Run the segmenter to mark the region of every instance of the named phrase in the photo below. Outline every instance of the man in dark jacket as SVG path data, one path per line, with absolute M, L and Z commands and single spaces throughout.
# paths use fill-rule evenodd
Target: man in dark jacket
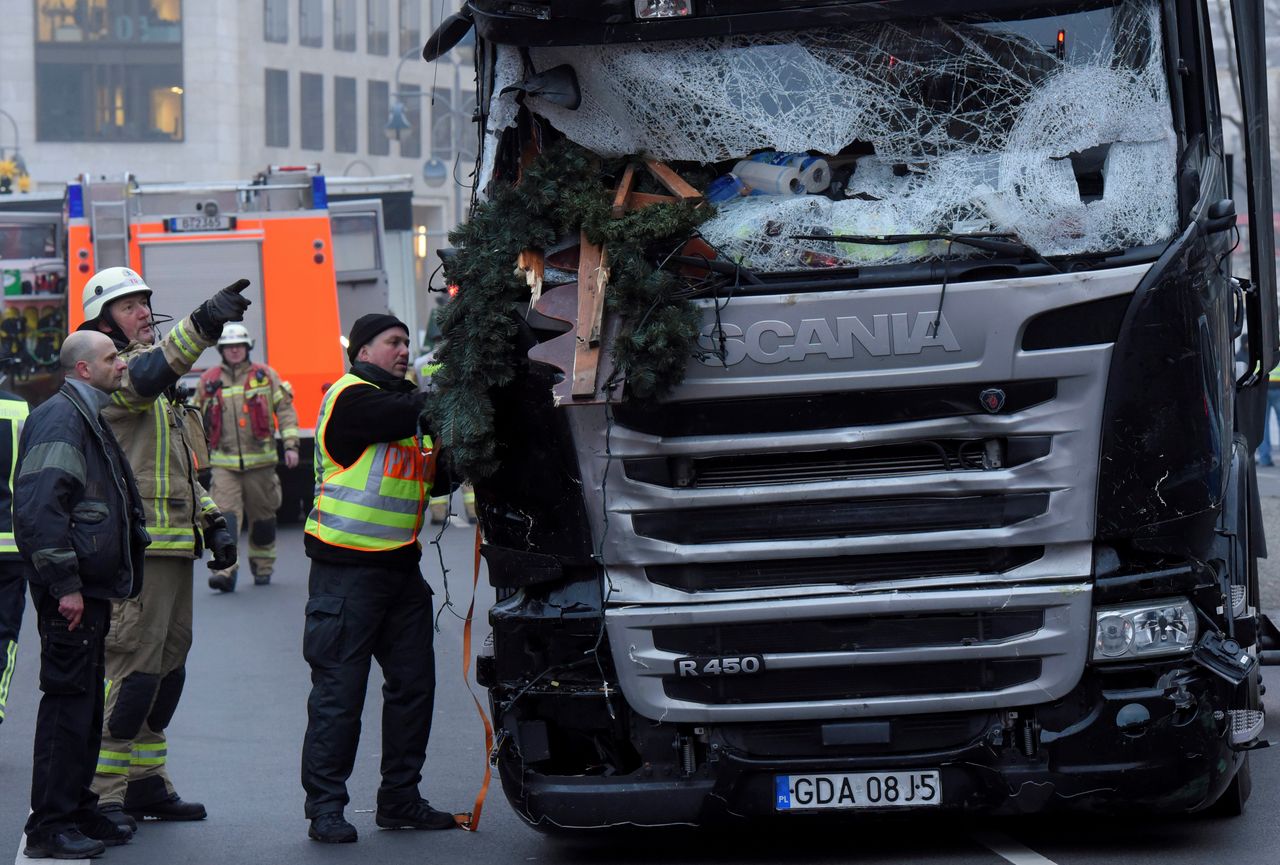
M 98 413 L 121 384 L 125 366 L 109 336 L 81 331 L 68 336 L 59 354 L 66 380 L 57 393 L 30 414 L 20 440 L 14 514 L 16 541 L 25 562 L 41 640 L 40 688 L 44 693 L 37 713 L 30 815 L 26 825 L 27 845 L 23 853 L 32 858 L 84 858 L 99 855 L 106 845 L 126 844 L 133 832 L 102 815 L 91 786 L 98 758 L 104 707 L 104 639 L 110 623 L 111 600 L 137 595 L 141 588 L 143 552 L 148 542 L 142 502 L 121 448 Z
M 435 687 L 431 592 L 419 569 L 421 550 L 418 535 L 435 476 L 436 459 L 431 439 L 420 432 L 419 419 L 424 397 L 405 377 L 410 353 L 407 327 L 392 315 L 370 314 L 354 322 L 347 346 L 352 368 L 326 392 L 315 428 L 317 499 L 305 526 L 304 548 L 311 561 L 303 652 L 312 669 L 313 687 L 308 704 L 308 726 L 303 748 L 302 771 L 310 838 L 327 843 L 356 842 L 356 828 L 342 817 L 348 798 L 345 782 L 353 769 L 371 658 L 377 658 L 384 675 L 382 782 L 377 795 L 376 824 L 383 828 L 444 829 L 456 826 L 451 814 L 432 808 L 418 790 L 430 729 Z

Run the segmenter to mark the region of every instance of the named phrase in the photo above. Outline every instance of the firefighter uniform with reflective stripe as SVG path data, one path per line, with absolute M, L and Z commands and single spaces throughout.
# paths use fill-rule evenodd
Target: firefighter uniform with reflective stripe
M 214 502 L 196 480 L 197 467 L 208 459 L 199 413 L 176 398 L 172 387 L 214 341 L 203 335 L 188 316 L 154 346 L 132 341 L 120 354 L 128 366 L 122 386 L 102 412 L 126 454 L 144 504 L 151 545 L 147 548 L 143 590 L 140 598 L 115 602 L 106 645 L 106 706 L 102 740 L 94 787 L 104 805 L 141 806 L 176 794 L 167 772 L 167 741 L 164 732 L 177 707 L 185 680 L 185 661 L 191 645 L 193 560 L 200 556 L 203 546 L 199 533 L 220 517 Z
M 204 415 L 205 430 L 211 449 L 212 482 L 210 492 L 236 538 L 241 527 L 248 525 L 250 569 L 258 582 L 266 582 L 273 572 L 275 560 L 276 514 L 281 502 L 281 484 L 275 468 L 278 458 L 275 438 L 277 426 L 285 450 L 299 450 L 298 425 L 290 388 L 270 366 L 246 361 L 232 366 L 225 362 L 202 375 L 197 397 Z M 214 572 L 217 577 L 230 576 L 235 568 Z
M 423 400 L 412 384 L 373 365 L 359 362 L 325 394 L 316 424 L 316 500 L 305 526 L 305 552 L 312 559 L 303 652 L 311 667 L 313 687 L 308 704 L 308 726 L 303 748 L 302 775 L 308 819 L 342 810 L 348 801 L 346 782 L 353 768 L 371 657 L 377 659 L 384 673 L 382 781 L 377 798 L 379 808 L 416 802 L 429 733 L 435 685 L 430 588 L 421 577 L 419 535 L 436 469 L 432 440 L 418 434 L 418 418 Z
M 21 427 L 28 414 L 28 405 L 21 397 L 0 389 L 0 722 L 4 721 L 7 699 L 16 663 L 17 645 L 25 604 L 25 582 L 22 563 L 15 540 L 12 509 L 14 473 Z

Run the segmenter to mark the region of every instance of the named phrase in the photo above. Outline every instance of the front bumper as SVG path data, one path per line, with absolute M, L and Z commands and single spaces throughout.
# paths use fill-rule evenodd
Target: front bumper
M 509 799 L 521 817 L 540 829 L 584 829 L 623 825 L 696 825 L 738 819 L 780 818 L 814 812 L 774 810 L 775 775 L 939 769 L 943 795 L 940 810 L 1004 814 L 1038 813 L 1052 810 L 1190 812 L 1212 805 L 1227 787 L 1244 757 L 1229 744 L 1229 725 L 1235 687 L 1189 662 L 1184 665 L 1169 664 L 1100 672 L 1090 669 L 1075 690 L 1060 700 L 1013 712 L 977 713 L 939 723 L 938 748 L 928 748 L 927 719 L 888 719 L 890 726 L 914 722 L 912 735 L 895 734 L 886 745 L 802 748 L 802 742 L 821 742 L 823 722 L 688 729 L 699 736 L 696 771 L 686 775 L 673 755 L 670 764 L 651 760 L 627 774 L 560 776 L 540 773 L 509 752 L 500 756 L 499 771 Z M 674 739 L 682 733 L 679 725 L 659 725 Z M 955 741 L 956 729 L 967 730 L 965 741 Z M 1131 687 L 1142 679 L 1155 685 Z

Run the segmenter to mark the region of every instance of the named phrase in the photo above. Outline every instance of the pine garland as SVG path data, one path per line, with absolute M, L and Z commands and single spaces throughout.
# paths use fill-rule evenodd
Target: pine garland
M 490 476 L 497 466 L 491 390 L 512 381 L 518 359 L 514 347 L 518 324 L 510 305 L 529 298 L 528 286 L 514 268 L 519 253 L 526 248 L 547 249 L 559 238 L 583 232 L 594 243 L 607 243 L 610 273 L 607 306 L 623 323 L 612 350 L 615 367 L 627 383 L 627 398 L 643 401 L 661 398 L 682 381 L 688 360 L 696 351 L 699 315 L 695 307 L 679 295 L 680 281 L 650 264 L 645 249 L 658 241 L 680 242 L 711 214 L 711 208 L 684 204 L 660 204 L 611 218 L 612 191 L 601 182 L 626 163 L 601 167 L 586 150 L 565 141 L 548 147 L 525 170 L 521 185 L 503 184 L 448 236 L 458 253 L 444 265 L 447 280 L 461 289 L 441 311 L 440 326 L 444 341 L 436 357 L 443 364 L 436 376 L 439 386 L 426 410 L 459 476 L 474 480 Z

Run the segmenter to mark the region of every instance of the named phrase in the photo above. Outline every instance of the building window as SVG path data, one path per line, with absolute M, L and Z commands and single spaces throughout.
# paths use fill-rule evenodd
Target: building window
M 421 0 L 398 0 L 399 6 L 399 51 L 402 56 L 413 48 L 422 49 L 422 37 Z
M 367 0 L 367 53 L 375 55 L 386 56 L 389 51 L 389 0 Z
M 299 0 L 299 41 L 301 45 L 311 47 L 323 47 L 323 7 L 322 0 Z
M 356 33 L 357 27 L 356 0 L 334 0 L 333 12 L 334 24 L 334 50 L 354 52 L 356 48 Z
M 300 147 L 309 150 L 324 150 L 323 76 L 319 74 L 300 73 Z
M 265 72 L 265 113 L 264 117 L 265 145 L 272 147 L 289 147 L 289 108 L 288 71 L 268 68 Z
M 454 118 L 451 113 L 451 91 L 446 88 L 435 88 L 432 93 L 431 114 L 432 118 L 431 133 L 431 156 L 447 162 L 453 159 L 454 141 L 453 124 Z
M 44 141 L 182 141 L 184 136 L 184 104 L 181 3 L 177 0 L 81 0 L 77 3 L 36 0 L 36 139 Z
M 264 0 L 264 41 L 278 43 L 288 43 L 288 7 L 287 0 Z
M 94 42 L 117 43 L 181 43 L 181 0 L 76 0 L 36 0 L 37 42 L 58 44 Z
M 390 141 L 386 136 L 385 127 L 389 114 L 389 86 L 387 82 L 370 80 L 367 88 L 368 126 L 367 130 L 368 152 L 372 155 L 388 155 L 390 151 Z
M 357 152 L 357 130 L 356 79 L 347 77 L 334 77 L 334 148 L 336 152 L 351 153 Z
M 423 114 L 420 95 L 421 89 L 418 85 L 401 84 L 401 100 L 405 107 L 405 116 L 412 128 L 401 133 L 400 140 L 400 157 L 405 158 L 421 158 L 422 146 L 422 136 L 421 131 Z

